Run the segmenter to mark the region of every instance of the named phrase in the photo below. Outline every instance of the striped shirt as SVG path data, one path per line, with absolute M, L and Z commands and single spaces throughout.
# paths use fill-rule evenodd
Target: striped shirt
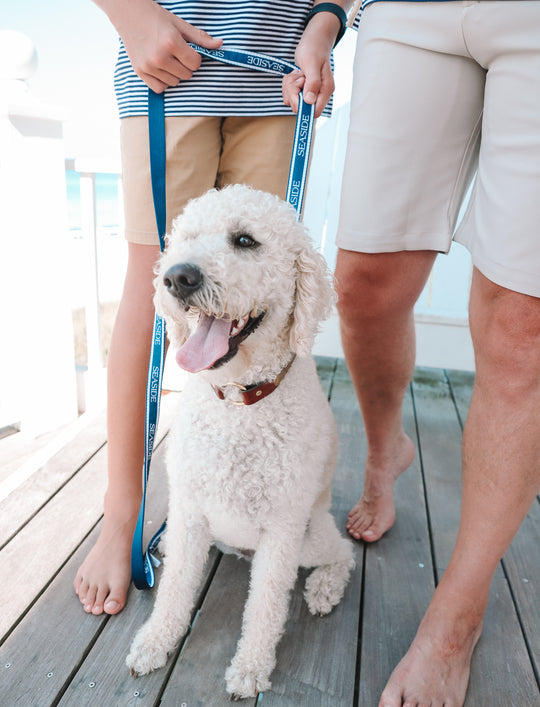
M 237 47 L 266 54 L 293 62 L 295 50 L 303 31 L 307 15 L 312 5 L 312 0 L 155 0 L 162 6 L 188 22 L 212 35 L 223 39 L 224 46 Z M 262 73 L 244 68 L 226 65 L 203 56 L 201 65 L 192 78 L 168 89 L 165 94 L 165 115 L 243 116 L 264 115 L 291 115 L 290 108 L 282 103 L 281 76 Z M 147 114 L 147 86 L 134 72 L 122 42 L 120 48 L 115 73 L 115 86 L 120 118 Z

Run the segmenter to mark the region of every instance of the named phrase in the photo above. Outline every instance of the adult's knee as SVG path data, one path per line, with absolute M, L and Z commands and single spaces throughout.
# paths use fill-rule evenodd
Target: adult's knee
M 474 285 L 471 293 L 470 324 L 475 351 L 478 382 L 494 386 L 503 395 L 519 399 L 529 391 L 540 386 L 540 299 L 507 290 L 485 282 L 478 287 Z
M 434 254 L 425 252 L 367 254 L 340 250 L 336 264 L 335 281 L 338 298 L 337 306 L 342 322 L 346 323 L 349 319 L 376 320 L 409 316 L 424 286 L 432 266 Z

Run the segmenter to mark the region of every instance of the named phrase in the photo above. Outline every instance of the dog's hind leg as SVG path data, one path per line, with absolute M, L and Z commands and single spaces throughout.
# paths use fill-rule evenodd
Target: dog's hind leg
M 206 520 L 189 521 L 175 512 L 170 518 L 167 532 L 168 540 L 168 551 L 164 562 L 163 575 L 158 588 L 154 609 L 151 616 L 138 632 L 132 644 L 126 663 L 134 675 L 144 674 L 165 665 L 168 653 L 172 651 L 188 629 L 197 590 L 199 586 L 211 543 L 210 534 Z
M 283 632 L 288 612 L 290 591 L 293 587 L 297 576 L 299 552 L 305 525 L 296 523 L 293 527 L 273 527 L 272 532 L 266 532 L 262 537 L 253 559 L 252 565 L 250 589 L 243 616 L 242 636 L 231 664 L 226 673 L 227 689 L 232 696 L 242 698 L 251 697 L 270 688 L 270 676 L 275 664 L 276 647 Z
M 341 536 L 329 511 L 320 508 L 315 510 L 312 516 L 305 536 L 300 559 L 300 565 L 306 567 L 317 567 L 307 578 L 304 596 L 310 612 L 316 615 L 324 615 L 328 613 L 338 604 L 342 597 L 352 569 L 354 568 L 353 549 L 351 542 Z

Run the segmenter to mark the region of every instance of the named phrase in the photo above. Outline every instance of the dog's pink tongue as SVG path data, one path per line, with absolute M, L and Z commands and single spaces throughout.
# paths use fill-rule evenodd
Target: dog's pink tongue
M 216 319 L 206 315 L 202 314 L 197 328 L 184 345 L 176 352 L 176 362 L 184 370 L 194 373 L 207 369 L 228 352 L 229 348 L 229 337 L 231 326 L 231 320 L 225 319 Z

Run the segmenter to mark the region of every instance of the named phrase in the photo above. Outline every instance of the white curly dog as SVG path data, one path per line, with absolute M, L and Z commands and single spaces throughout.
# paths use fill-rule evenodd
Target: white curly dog
M 211 543 L 217 542 L 245 551 L 253 551 L 250 588 L 244 612 L 241 641 L 226 675 L 227 690 L 235 698 L 245 698 L 269 689 L 278 641 L 284 630 L 290 595 L 299 566 L 316 568 L 307 579 L 304 595 L 311 614 L 325 615 L 340 601 L 353 566 L 351 543 L 340 536 L 330 512 L 330 486 L 337 457 L 337 433 L 331 410 L 320 385 L 311 351 L 319 322 L 329 314 L 334 296 L 325 260 L 316 251 L 290 205 L 269 194 L 235 184 L 192 201 L 175 221 L 156 277 L 156 308 L 164 317 L 178 365 L 196 375 L 189 376 L 168 442 L 167 463 L 170 492 L 165 564 L 152 615 L 137 634 L 126 662 L 134 674 L 143 674 L 160 667 L 188 629 L 197 590 Z

